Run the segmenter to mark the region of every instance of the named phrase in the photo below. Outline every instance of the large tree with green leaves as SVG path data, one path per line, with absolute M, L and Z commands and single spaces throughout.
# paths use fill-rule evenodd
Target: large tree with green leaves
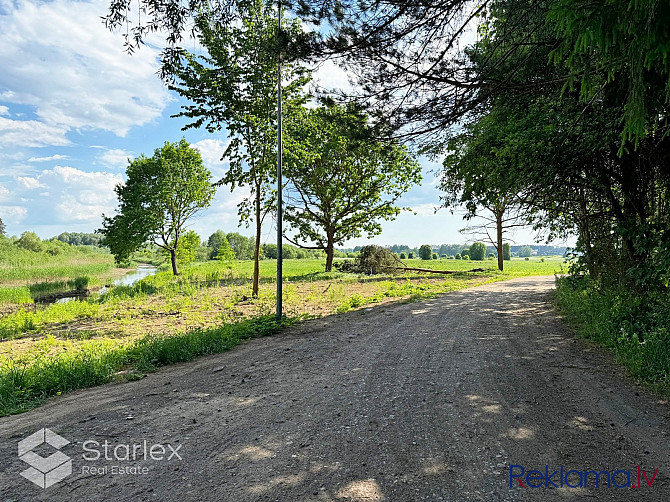
M 152 157 L 141 156 L 129 162 L 126 172 L 127 181 L 115 188 L 119 202 L 118 214 L 112 217 L 103 217 L 103 228 L 99 230 L 103 237 L 103 244 L 109 247 L 117 262 L 121 263 L 127 261 L 135 251 L 147 244 L 154 244 L 169 253 L 173 274 L 178 276 L 177 253 L 187 220 L 201 210 L 209 206 L 216 190 L 211 181 L 211 173 L 204 166 L 199 152 L 183 139 L 175 143 L 166 142 L 162 148 L 156 149 Z
M 326 251 L 326 272 L 332 269 L 335 245 L 363 235 L 373 236 L 381 232 L 381 221 L 394 219 L 403 209 L 396 204 L 401 195 L 421 180 L 420 166 L 408 151 L 393 140 L 381 139 L 379 128 L 371 126 L 365 113 L 356 105 L 340 106 L 332 104 L 312 109 L 304 109 L 287 121 L 286 176 L 290 180 L 285 215 L 286 220 L 295 232 L 287 239 L 305 248 L 320 249 Z
M 225 128 L 230 141 L 221 158 L 229 160 L 229 169 L 218 183 L 228 185 L 231 190 L 246 189 L 249 194 L 238 205 L 240 221 L 254 224 L 256 240 L 254 252 L 253 295 L 258 295 L 259 279 L 259 265 L 262 225 L 267 215 L 273 211 L 277 192 L 273 187 L 276 178 L 277 100 L 277 66 L 283 39 L 299 38 L 303 32 L 297 20 L 285 21 L 280 37 L 277 28 L 276 11 L 269 0 L 253 0 L 236 4 L 240 18 L 239 23 L 227 24 L 216 23 L 209 10 L 196 17 L 199 40 L 207 52 L 201 56 L 183 51 L 180 59 L 170 66 L 171 88 L 190 101 L 179 115 L 194 119 L 187 127 L 204 127 L 210 132 L 215 133 Z M 287 113 L 303 104 L 305 99 L 302 89 L 309 80 L 309 75 L 302 67 L 288 63 L 282 65 L 284 107 Z

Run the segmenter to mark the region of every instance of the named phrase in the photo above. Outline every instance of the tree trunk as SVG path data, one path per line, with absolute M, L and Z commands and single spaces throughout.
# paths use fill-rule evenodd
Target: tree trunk
M 259 293 L 259 270 L 260 248 L 260 244 L 262 233 L 260 191 L 257 186 L 255 205 L 256 235 L 254 254 L 254 268 L 253 277 L 252 296 L 257 297 Z
M 178 274 L 177 262 L 176 253 L 176 249 L 170 249 L 170 255 L 173 274 L 173 275 L 177 276 Z
M 325 272 L 331 272 L 333 263 L 334 253 L 334 242 L 332 236 L 327 236 L 326 255 L 326 261 Z
M 496 211 L 496 225 L 497 243 L 498 265 L 499 270 L 503 271 L 504 267 L 503 244 L 503 232 L 502 219 L 504 211 Z

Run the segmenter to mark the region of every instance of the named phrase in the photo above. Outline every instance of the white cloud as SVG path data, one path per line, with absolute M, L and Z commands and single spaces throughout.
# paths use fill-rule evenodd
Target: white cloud
M 411 210 L 418 215 L 423 216 L 431 216 L 435 215 L 436 211 L 435 211 L 438 206 L 437 204 L 428 203 L 426 204 L 420 204 L 412 206 Z
M 0 202 L 8 200 L 10 195 L 10 191 L 4 186 L 0 185 Z
M 50 125 L 37 121 L 20 121 L 8 119 L 0 117 L 0 146 L 25 147 L 64 146 L 70 144 L 69 140 L 65 137 L 67 129 L 58 125 Z M 0 76 L 0 86 L 2 78 Z
M 18 177 L 17 180 L 24 185 L 27 189 L 45 188 L 45 185 L 41 184 L 36 178 L 30 177 Z
M 115 168 L 123 168 L 127 165 L 128 159 L 134 156 L 130 153 L 121 149 L 108 149 L 97 158 L 103 163 L 108 166 Z
M 20 180 L 26 187 L 35 188 L 36 182 L 41 187 L 48 188 L 49 196 L 30 200 L 30 223 L 39 225 L 54 220 L 66 223 L 86 223 L 93 227 L 100 225 L 102 213 L 112 214 L 117 204 L 117 198 L 113 188 L 124 181 L 120 174 L 105 172 L 87 172 L 68 166 L 56 166 L 52 169 L 44 170 L 34 178 L 24 178 Z
M 351 92 L 353 89 L 349 81 L 349 74 L 342 68 L 329 59 L 320 65 L 314 74 L 314 80 L 319 87 L 330 90 L 341 90 L 347 92 Z
M 8 107 L 4 106 L 0 106 L 0 115 L 9 115 L 9 111 Z
M 221 179 L 225 171 L 225 167 L 229 164 L 220 160 L 229 143 L 216 139 L 204 139 L 192 144 L 191 146 L 197 148 L 200 152 L 204 164 L 212 173 L 215 180 Z
M 28 212 L 27 207 L 18 206 L 0 205 L 0 214 L 5 225 L 14 225 L 24 220 Z
M 87 2 L 71 0 L 56 0 L 52 2 L 34 2 L 20 0 L 7 6 L 5 15 L 0 16 L 0 36 L 4 42 L 0 46 L 0 89 L 9 89 L 0 93 L 0 99 L 13 103 L 34 106 L 37 117 L 47 125 L 68 129 L 100 129 L 124 136 L 132 126 L 145 124 L 159 117 L 170 99 L 169 94 L 156 75 L 158 66 L 156 49 L 145 46 L 131 57 L 123 53 L 121 35 L 110 33 L 99 18 L 108 8 L 108 0 L 94 0 Z
M 56 154 L 56 155 L 45 157 L 32 157 L 28 159 L 28 162 L 48 162 L 58 160 L 64 160 L 69 158 L 68 156 L 64 155 Z

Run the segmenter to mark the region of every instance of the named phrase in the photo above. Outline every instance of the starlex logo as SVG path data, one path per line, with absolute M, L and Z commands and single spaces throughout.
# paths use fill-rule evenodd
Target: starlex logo
M 42 488 L 47 488 L 64 479 L 72 473 L 72 459 L 59 450 L 71 442 L 47 428 L 43 428 L 17 443 L 18 445 L 18 455 L 19 459 L 28 464 L 29 468 L 20 473 L 20 475 Z M 32 451 L 37 447 L 45 443 L 58 450 L 46 458 Z
M 592 470 L 565 470 L 564 465 L 550 473 L 549 465 L 545 465 L 544 471 L 538 470 L 530 470 L 526 472 L 524 466 L 518 465 L 510 465 L 509 488 L 517 487 L 526 488 L 560 488 L 564 487 L 573 488 L 597 488 L 606 486 L 608 488 L 643 488 L 642 482 L 644 481 L 648 487 L 652 486 L 660 469 L 656 468 L 650 480 L 646 471 L 639 464 L 635 470 L 621 469 L 613 471 L 604 470 L 600 471 Z

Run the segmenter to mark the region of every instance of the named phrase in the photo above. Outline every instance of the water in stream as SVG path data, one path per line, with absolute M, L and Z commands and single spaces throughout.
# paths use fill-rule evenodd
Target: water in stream
M 152 275 L 156 273 L 157 269 L 155 266 L 146 264 L 140 264 L 135 270 L 130 272 L 113 282 L 113 286 L 129 286 L 144 278 Z M 68 303 L 66 302 L 77 300 L 83 298 L 80 296 L 72 296 L 63 298 L 57 300 L 56 303 Z M 105 286 L 98 291 L 99 294 L 103 294 L 109 288 Z

